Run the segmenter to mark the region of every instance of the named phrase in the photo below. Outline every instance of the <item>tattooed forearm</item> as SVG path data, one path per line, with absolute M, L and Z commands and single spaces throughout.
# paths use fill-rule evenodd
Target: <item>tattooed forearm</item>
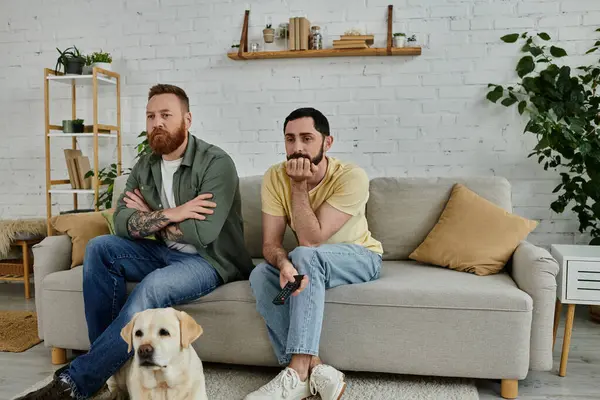
M 158 210 L 160 211 L 144 212 L 138 211 L 131 216 L 128 222 L 128 229 L 131 236 L 137 238 L 143 238 L 163 229 L 171 222 L 164 214 L 162 210 Z
M 166 240 L 178 242 L 183 242 L 183 233 L 180 229 L 178 224 L 173 224 L 175 225 L 170 225 L 165 228 L 161 230 L 159 234 L 163 240 Z

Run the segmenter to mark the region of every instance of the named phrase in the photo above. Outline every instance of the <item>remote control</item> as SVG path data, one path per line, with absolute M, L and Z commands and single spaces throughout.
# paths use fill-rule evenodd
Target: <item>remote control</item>
M 280 292 L 273 300 L 273 304 L 278 305 L 283 305 L 292 293 L 300 287 L 304 275 L 295 275 L 295 282 L 288 282 L 284 288 Z

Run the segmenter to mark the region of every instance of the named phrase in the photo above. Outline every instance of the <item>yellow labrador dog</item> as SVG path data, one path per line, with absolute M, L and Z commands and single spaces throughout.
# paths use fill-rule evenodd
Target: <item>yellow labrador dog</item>
M 135 314 L 131 320 L 121 331 L 121 336 L 128 345 L 128 352 L 134 349 L 134 355 L 107 383 L 112 397 L 116 399 L 149 400 L 208 400 L 202 363 L 191 344 L 202 334 L 202 327 L 187 313 L 170 308 L 150 309 Z

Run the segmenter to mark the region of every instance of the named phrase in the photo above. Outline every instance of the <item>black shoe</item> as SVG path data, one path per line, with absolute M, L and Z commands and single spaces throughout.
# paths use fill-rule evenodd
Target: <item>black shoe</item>
M 70 385 L 66 383 L 59 378 L 55 376 L 52 381 L 44 387 L 37 390 L 29 393 L 24 396 L 14 400 L 71 400 L 73 399 L 71 395 L 72 391 Z

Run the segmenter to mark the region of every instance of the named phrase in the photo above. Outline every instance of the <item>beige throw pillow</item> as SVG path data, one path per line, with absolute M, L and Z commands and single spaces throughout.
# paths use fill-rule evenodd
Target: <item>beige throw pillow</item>
M 521 241 L 527 237 L 529 233 L 535 229 L 538 223 L 508 212 L 472 191 L 462 184 L 455 184 L 453 188 L 449 199 L 437 223 L 422 243 L 410 254 L 408 258 L 421 262 L 479 275 L 489 275 L 497 273 L 502 270 Z
M 89 212 L 85 213 L 79 213 L 59 215 L 52 218 L 51 221 L 52 225 L 57 232 L 66 234 L 71 238 L 72 244 L 72 257 L 71 268 L 82 265 L 86 247 L 88 241 L 97 236 L 108 234 L 110 233 L 109 227 L 105 217 L 103 217 L 102 212 Z

